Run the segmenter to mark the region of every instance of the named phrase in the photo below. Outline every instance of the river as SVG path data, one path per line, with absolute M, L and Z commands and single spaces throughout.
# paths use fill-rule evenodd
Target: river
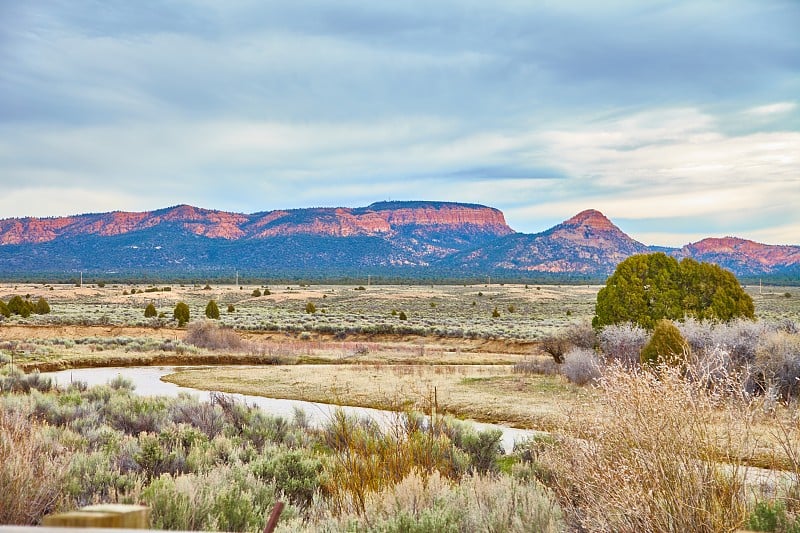
M 55 372 L 42 373 L 42 377 L 50 377 L 59 385 L 66 386 L 73 381 L 85 381 L 89 386 L 105 384 L 119 375 L 129 379 L 135 386 L 135 393 L 145 396 L 177 396 L 181 391 L 207 400 L 212 392 L 183 387 L 160 380 L 163 376 L 192 367 L 171 367 L 148 366 L 144 367 L 117 367 L 74 369 Z M 398 413 L 391 411 L 360 407 L 349 406 L 239 394 L 233 394 L 232 396 L 251 405 L 255 405 L 269 413 L 292 419 L 296 408 L 304 411 L 310 423 L 318 425 L 330 420 L 335 410 L 340 409 L 350 416 L 371 418 L 384 427 L 397 420 Z M 529 438 L 540 432 L 472 421 L 467 421 L 478 430 L 497 429 L 502 430 L 502 447 L 507 452 L 511 451 L 515 441 Z

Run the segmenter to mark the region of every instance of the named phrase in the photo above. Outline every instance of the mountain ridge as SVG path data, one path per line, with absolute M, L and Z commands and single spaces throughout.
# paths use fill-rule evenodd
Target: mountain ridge
M 24 273 L 92 271 L 156 272 L 165 275 L 193 272 L 214 272 L 235 269 L 282 276 L 297 274 L 313 278 L 357 273 L 367 270 L 399 277 L 439 277 L 462 278 L 490 273 L 511 278 L 548 277 L 554 279 L 599 279 L 611 273 L 619 262 L 633 254 L 662 251 L 676 257 L 715 262 L 741 276 L 771 275 L 800 281 L 800 246 L 763 244 L 737 237 L 711 237 L 676 248 L 645 245 L 626 234 L 601 212 L 589 208 L 542 232 L 531 234 L 515 232 L 507 223 L 501 210 L 479 204 L 427 201 L 379 201 L 364 207 L 322 207 L 265 211 L 248 214 L 201 208 L 183 204 L 146 212 L 117 211 L 56 217 L 5 218 L 0 220 L 0 275 L 7 277 Z

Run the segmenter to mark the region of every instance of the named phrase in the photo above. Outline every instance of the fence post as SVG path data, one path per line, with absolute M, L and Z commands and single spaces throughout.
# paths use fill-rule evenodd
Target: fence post
M 276 527 L 281 514 L 284 507 L 284 503 L 280 501 L 277 501 L 271 512 L 270 516 L 265 527 L 263 531 L 265 533 L 272 533 Z

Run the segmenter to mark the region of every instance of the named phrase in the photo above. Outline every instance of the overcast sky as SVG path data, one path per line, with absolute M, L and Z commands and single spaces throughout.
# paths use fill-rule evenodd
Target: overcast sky
M 502 209 L 514 230 L 539 232 L 585 209 L 599 209 L 632 236 L 647 244 L 680 245 L 708 236 L 735 235 L 773 244 L 800 244 L 800 1 L 628 1 L 440 0 L 376 1 L 332 0 L 32 1 L 0 0 L 0 217 L 47 216 L 116 210 L 141 211 L 181 204 L 249 213 L 281 208 L 366 205 L 381 200 L 440 200 L 482 203 Z

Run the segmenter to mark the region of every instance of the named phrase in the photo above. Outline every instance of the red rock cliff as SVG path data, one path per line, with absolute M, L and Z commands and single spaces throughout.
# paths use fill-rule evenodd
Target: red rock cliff
M 234 240 L 242 238 L 262 238 L 303 234 L 344 237 L 362 235 L 389 235 L 404 226 L 438 227 L 443 229 L 468 227 L 500 236 L 514 232 L 506 225 L 502 212 L 496 209 L 468 204 L 418 202 L 410 206 L 406 203 L 398 203 L 397 208 L 392 208 L 392 203 L 381 204 L 379 208 L 338 208 L 304 209 L 289 211 L 274 211 L 256 215 L 250 215 L 203 209 L 185 205 L 152 212 L 116 212 L 52 218 L 25 218 L 0 220 L 0 244 L 44 243 L 62 237 L 85 235 L 113 236 L 157 226 L 164 223 L 179 224 L 189 232 L 207 237 Z

